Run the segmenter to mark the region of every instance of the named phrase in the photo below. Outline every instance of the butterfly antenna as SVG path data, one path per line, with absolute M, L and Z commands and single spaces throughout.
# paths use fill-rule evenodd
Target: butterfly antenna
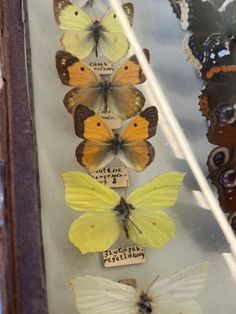
M 141 229 L 129 218 L 128 217 L 128 221 L 137 229 L 140 234 L 142 234 L 143 233 Z
M 159 278 L 161 276 L 157 275 L 156 277 L 151 283 L 148 287 L 147 292 L 149 291 L 149 290 L 152 286 Z

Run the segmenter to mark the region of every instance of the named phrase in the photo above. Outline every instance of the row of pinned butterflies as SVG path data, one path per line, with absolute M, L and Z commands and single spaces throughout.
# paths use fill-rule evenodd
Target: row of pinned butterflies
M 169 0 L 176 15 L 179 19 L 182 27 L 187 33 L 183 42 L 183 47 L 188 59 L 197 69 L 200 76 L 205 83 L 203 88 L 199 96 L 199 103 L 202 114 L 208 121 L 209 126 L 207 136 L 209 142 L 217 146 L 210 154 L 208 158 L 209 177 L 217 189 L 221 206 L 226 213 L 230 213 L 229 218 L 229 222 L 236 232 L 236 131 L 236 91 L 235 87 L 236 81 L 236 0 L 212 0 L 206 1 L 198 0 Z
M 92 68 L 82 60 L 95 51 L 96 58 L 100 53 L 113 62 L 117 62 L 128 54 L 129 44 L 113 10 L 108 10 L 102 19 L 93 19 L 79 7 L 66 0 L 54 0 L 54 14 L 59 27 L 66 31 L 61 40 L 63 50 L 56 53 L 56 64 L 59 76 L 63 84 L 74 87 L 64 97 L 65 108 L 74 116 L 75 134 L 84 140 L 77 148 L 76 156 L 79 163 L 91 172 L 103 167 L 116 156 L 129 167 L 137 171 L 142 171 L 153 161 L 155 153 L 153 146 L 146 140 L 156 134 L 158 115 L 156 107 L 149 107 L 142 111 L 146 99 L 141 91 L 134 86 L 145 82 L 145 78 L 135 55 L 121 63 L 112 76 L 98 76 Z M 71 224 L 69 231 L 69 239 L 83 254 L 107 250 L 118 238 L 123 230 L 127 238 L 144 247 L 162 248 L 175 234 L 175 222 L 162 210 L 173 205 L 177 200 L 179 191 L 184 175 L 177 172 L 165 173 L 133 191 L 126 199 L 120 196 L 113 190 L 99 183 L 88 174 L 80 172 L 68 172 L 63 174 L 65 189 L 65 199 L 68 206 L 75 210 L 85 212 Z M 209 263 L 201 263 L 185 269 L 169 278 L 161 281 L 156 280 L 146 292 L 102 278 L 93 276 L 80 276 L 71 281 L 75 294 L 77 307 L 80 314 L 119 313 L 154 313 L 163 314 L 167 311 L 175 312 L 202 313 L 201 307 L 194 299 L 204 284 Z M 120 134 L 116 134 L 107 126 L 98 113 L 101 109 L 105 112 L 108 108 L 123 121 L 132 118 Z M 132 25 L 134 8 L 131 3 L 124 3 L 123 8 Z M 83 6 L 91 7 L 101 0 L 80 1 Z M 144 52 L 149 62 L 149 52 L 145 48 Z
M 56 52 L 56 64 L 59 76 L 63 84 L 73 87 L 64 97 L 64 105 L 73 116 L 76 135 L 85 140 L 76 148 L 76 155 L 78 162 L 90 172 L 103 168 L 116 156 L 129 167 L 137 171 L 142 171 L 153 161 L 155 154 L 154 148 L 147 140 L 155 135 L 157 126 L 158 116 L 157 109 L 153 106 L 141 111 L 145 104 L 145 98 L 142 92 L 133 85 L 143 84 L 146 79 L 136 57 L 132 56 L 120 64 L 112 75 L 97 75 L 93 69 L 82 60 L 93 52 L 97 58 L 100 52 L 105 57 L 115 63 L 128 54 L 129 44 L 114 10 L 109 9 L 101 19 L 93 19 L 79 7 L 66 0 L 54 0 L 54 12 L 56 21 L 61 29 L 67 30 L 61 38 L 61 43 L 64 50 Z M 98 113 L 109 110 L 122 120 L 132 119 L 120 134 L 116 134 L 107 126 Z M 122 7 L 128 19 L 132 25 L 134 11 L 134 6 L 130 3 L 124 3 Z M 148 62 L 150 58 L 148 49 L 143 49 Z

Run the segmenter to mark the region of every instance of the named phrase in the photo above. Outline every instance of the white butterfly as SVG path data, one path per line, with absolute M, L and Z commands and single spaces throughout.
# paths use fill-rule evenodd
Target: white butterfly
M 76 277 L 71 280 L 75 295 L 77 308 L 80 314 L 145 314 L 149 313 L 156 314 L 202 314 L 203 312 L 198 302 L 194 300 L 205 283 L 210 262 L 204 262 L 189 267 L 181 271 L 174 274 L 169 278 L 161 280 L 156 279 L 145 292 L 130 286 L 99 277 L 95 276 L 84 276 Z

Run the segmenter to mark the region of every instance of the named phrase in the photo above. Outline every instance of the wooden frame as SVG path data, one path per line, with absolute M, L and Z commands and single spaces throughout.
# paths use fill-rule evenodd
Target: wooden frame
M 34 125 L 32 89 L 30 69 L 30 51 L 27 42 L 29 35 L 28 31 L 26 5 L 20 0 L 1 0 L 0 5 L 0 25 L 1 29 L 0 48 L 0 56 L 3 67 L 4 84 L 0 94 L 0 161 L 1 189 L 5 196 L 5 200 L 0 209 L 0 254 L 1 292 L 3 313 L 42 314 L 48 313 L 47 304 L 41 226 L 37 157 Z

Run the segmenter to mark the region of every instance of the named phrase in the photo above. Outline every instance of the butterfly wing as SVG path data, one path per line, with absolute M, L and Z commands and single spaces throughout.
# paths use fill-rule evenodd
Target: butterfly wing
M 95 73 L 93 69 L 76 57 L 67 52 L 61 51 L 56 52 L 56 65 L 59 76 L 62 83 L 69 86 L 77 87 L 78 89 L 85 88 L 97 88 L 99 85 L 99 79 Z
M 99 89 L 95 87 L 96 88 L 84 88 L 80 89 L 76 88 L 71 89 L 65 96 L 63 100 L 65 106 L 68 111 L 68 112 L 73 113 L 75 110 L 77 105 L 79 104 L 83 104 L 85 105 L 95 112 L 98 112 L 103 109 L 104 105 L 104 98 Z
M 113 62 L 116 62 L 123 58 L 128 53 L 129 49 L 129 43 L 125 35 L 122 27 L 117 16 L 113 10 L 110 10 L 104 17 L 101 21 L 101 37 L 99 41 L 98 45 L 103 55 Z M 134 9 L 133 5 L 130 3 L 122 5 L 127 16 L 130 21 L 133 19 Z
M 78 310 L 80 314 L 128 314 L 138 314 L 139 310 L 137 305 L 140 297 L 140 293 L 134 288 L 123 284 L 114 282 L 100 277 L 90 276 L 82 276 L 80 277 L 75 277 L 71 282 L 74 292 L 76 300 L 76 305 Z
M 151 298 L 154 311 L 152 312 L 155 314 L 168 314 L 181 313 L 202 314 L 203 312 L 199 304 L 194 300 L 197 296 L 204 285 L 207 277 L 207 274 L 210 263 L 209 262 L 206 262 L 191 266 L 181 271 L 176 273 L 169 278 L 162 280 L 156 280 L 150 287 L 147 292 L 148 297 Z
M 56 65 L 59 76 L 62 83 L 66 85 L 76 87 L 68 92 L 64 98 L 64 102 L 65 106 L 69 112 L 73 112 L 75 106 L 79 104 L 83 104 L 96 111 L 102 108 L 103 102 L 103 98 L 99 88 L 100 81 L 92 68 L 82 61 L 76 57 L 67 52 L 61 51 L 56 52 Z
M 175 225 L 172 219 L 161 210 L 170 207 L 176 202 L 181 184 L 184 176 L 182 173 L 174 172 L 168 172 L 157 177 L 150 182 L 133 191 L 127 198 L 127 203 L 133 206 L 134 210 L 132 210 L 130 218 L 134 224 L 129 225 L 128 233 L 130 238 L 135 242 L 145 247 L 162 247 L 174 235 L 175 229 Z
M 55 19 L 59 27 L 67 31 L 61 39 L 61 43 L 64 50 L 82 59 L 86 58 L 92 51 L 95 47 L 95 43 L 92 30 L 93 26 L 93 23 L 90 17 L 81 9 L 67 0 L 54 0 L 54 11 Z
M 77 160 L 81 165 L 85 167 L 91 172 L 103 167 L 110 161 L 114 158 L 114 154 L 112 151 L 112 140 L 114 139 L 114 135 L 110 128 L 106 125 L 102 119 L 91 110 L 87 107 L 83 105 L 77 105 L 74 115 L 75 131 L 76 135 L 86 140 L 81 143 L 78 147 L 76 151 Z
M 120 136 L 120 138 L 123 143 L 122 150 L 120 150 L 118 154 L 118 158 L 124 162 L 129 167 L 137 171 L 141 171 L 145 169 L 153 160 L 155 154 L 153 146 L 145 140 L 155 135 L 156 131 L 158 117 L 158 113 L 156 107 L 152 106 L 146 109 L 137 116 L 138 117 L 133 118 L 123 131 Z
M 75 210 L 82 211 L 88 211 L 88 213 L 83 214 L 71 224 L 69 231 L 69 240 L 84 254 L 91 252 L 103 251 L 110 247 L 116 240 L 119 236 L 122 229 L 120 225 L 117 217 L 113 210 L 114 207 L 119 203 L 120 199 L 119 195 L 109 188 L 101 184 L 87 174 L 80 172 L 70 172 L 63 174 L 63 178 L 65 187 L 65 200 L 67 205 Z

